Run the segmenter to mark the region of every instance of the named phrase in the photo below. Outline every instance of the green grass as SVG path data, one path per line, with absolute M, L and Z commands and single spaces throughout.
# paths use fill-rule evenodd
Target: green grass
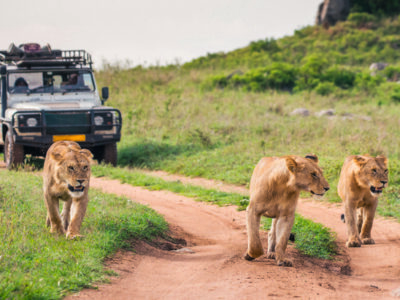
M 59 299 L 66 295 L 86 287 L 91 287 L 94 282 L 104 282 L 112 272 L 105 270 L 103 264 L 105 259 L 120 248 L 131 249 L 130 242 L 134 239 L 145 239 L 150 240 L 155 237 L 164 234 L 167 229 L 167 224 L 162 217 L 149 208 L 132 202 L 125 198 L 102 193 L 91 189 L 88 210 L 81 231 L 85 238 L 75 241 L 66 240 L 64 236 L 53 236 L 45 225 L 46 209 L 43 201 L 42 182 L 41 177 L 25 172 L 0 172 L 1 189 L 0 196 L 0 299 Z
M 386 99 L 391 89 L 385 90 L 385 86 L 390 86 L 394 83 L 387 82 L 383 84 L 382 90 L 356 93 L 349 91 L 342 91 L 340 95 L 320 96 L 313 92 L 304 92 L 295 94 L 271 91 L 260 93 L 237 90 L 223 90 L 203 91 L 200 87 L 202 80 L 210 74 L 210 70 L 190 70 L 153 68 L 113 71 L 105 70 L 96 76 L 115 93 L 110 104 L 121 109 L 124 118 L 122 140 L 118 145 L 119 166 L 163 170 L 172 173 L 215 179 L 230 183 L 245 185 L 249 183 L 252 171 L 261 157 L 268 156 L 317 154 L 331 188 L 325 198 L 332 202 L 341 202 L 336 190 L 341 167 L 346 157 L 355 154 L 386 155 L 389 159 L 389 186 L 394 189 L 390 195 L 385 191 L 381 197 L 378 212 L 393 216 L 400 220 L 400 178 L 397 166 L 400 155 L 400 145 L 395 141 L 400 140 L 398 128 L 399 104 Z M 289 113 L 300 107 L 308 108 L 311 112 L 310 117 L 293 116 Z M 313 113 L 330 108 L 335 110 L 335 117 L 317 117 Z M 129 83 L 134 77 L 138 85 Z
M 100 86 L 109 86 L 111 94 L 109 104 L 122 110 L 123 118 L 122 140 L 118 147 L 120 166 L 154 169 L 159 169 L 188 176 L 198 176 L 238 184 L 248 184 L 253 168 L 262 156 L 317 154 L 331 187 L 326 197 L 331 202 L 340 202 L 336 189 L 341 166 L 346 156 L 355 154 L 386 155 L 389 159 L 389 190 L 385 191 L 380 201 L 379 213 L 400 219 L 400 177 L 397 171 L 400 154 L 398 120 L 400 113 L 400 89 L 397 82 L 400 77 L 399 53 L 400 39 L 400 17 L 395 15 L 389 18 L 354 15 L 346 22 L 341 22 L 327 30 L 321 27 L 311 26 L 298 30 L 294 34 L 275 41 L 270 39 L 256 41 L 247 46 L 227 53 L 212 53 L 182 65 L 126 69 L 110 65 L 97 72 L 96 77 Z M 377 76 L 370 76 L 369 64 L 382 61 L 390 64 L 388 69 L 378 72 Z M 292 116 L 291 111 L 302 107 L 309 109 L 311 113 L 310 117 Z M 215 78 L 232 82 L 226 86 L 212 87 L 206 85 Z M 318 117 L 314 114 L 325 109 L 335 109 L 335 117 Z M 281 84 L 290 83 L 290 77 L 296 82 L 293 90 L 282 88 Z M 290 69 L 296 69 L 298 73 L 292 74 Z
M 137 186 L 141 186 L 151 190 L 167 190 L 193 198 L 198 201 L 210 202 L 221 206 L 228 205 L 236 205 L 240 211 L 247 207 L 249 201 L 247 197 L 233 193 L 220 192 L 210 189 L 205 189 L 201 187 L 188 185 L 175 181 L 165 181 L 156 177 L 144 174 L 138 170 L 134 170 L 125 168 L 112 168 L 102 165 L 93 166 L 93 174 L 96 176 L 106 176 L 114 179 L 118 179 L 125 183 Z M 296 217 L 292 232 L 296 233 L 296 238 L 295 247 L 302 253 L 314 257 L 328 259 L 332 259 L 336 253 L 335 235 L 328 229 L 321 224 L 315 223 L 296 214 Z M 262 226 L 265 230 L 269 229 L 271 219 L 263 218 Z
M 335 234 L 321 224 L 313 222 L 297 214 L 296 213 L 294 225 L 291 232 L 295 234 L 295 247 L 302 253 L 314 257 L 325 259 L 333 259 L 337 251 L 337 246 L 335 242 L 336 236 Z M 262 227 L 265 230 L 269 230 L 271 225 L 272 219 L 263 217 L 261 221 Z
M 177 181 L 166 181 L 156 177 L 147 175 L 140 171 L 124 168 L 114 168 L 104 165 L 97 165 L 92 167 L 92 172 L 94 176 L 101 177 L 105 176 L 114 179 L 118 179 L 123 183 L 127 183 L 131 185 L 144 187 L 150 190 L 166 190 L 189 197 L 193 198 L 198 201 L 207 202 L 221 206 L 230 205 L 237 205 L 239 210 L 244 210 L 247 206 L 249 201 L 247 196 L 231 193 L 223 192 L 212 189 L 205 189 L 199 186 L 187 185 Z

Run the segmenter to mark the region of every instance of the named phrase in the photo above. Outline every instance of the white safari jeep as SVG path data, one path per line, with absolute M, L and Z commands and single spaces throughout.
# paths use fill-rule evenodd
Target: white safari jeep
M 53 142 L 61 140 L 75 141 L 85 148 L 90 149 L 98 161 L 116 165 L 117 159 L 117 152 L 116 143 L 120 140 L 122 120 L 120 110 L 102 105 L 108 98 L 109 91 L 107 86 L 102 88 L 100 98 L 95 81 L 90 54 L 83 50 L 52 50 L 49 45 L 42 47 L 38 44 L 31 43 L 18 46 L 11 44 L 8 50 L 0 50 L 1 98 L 1 121 L 0 140 L 4 145 L 4 159 L 8 169 L 16 167 L 23 164 L 25 155 L 44 156 L 47 150 Z

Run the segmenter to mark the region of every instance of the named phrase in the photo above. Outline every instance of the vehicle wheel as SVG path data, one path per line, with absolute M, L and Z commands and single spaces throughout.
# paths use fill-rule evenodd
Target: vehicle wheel
M 6 166 L 9 170 L 18 168 L 19 166 L 23 164 L 24 160 L 24 149 L 22 145 L 15 144 L 13 138 L 12 132 L 9 130 L 6 135 L 4 146 L 4 159 Z
M 103 153 L 103 157 L 102 161 L 106 164 L 111 164 L 112 166 L 116 166 L 117 164 L 117 147 L 116 143 L 112 143 L 104 146 Z

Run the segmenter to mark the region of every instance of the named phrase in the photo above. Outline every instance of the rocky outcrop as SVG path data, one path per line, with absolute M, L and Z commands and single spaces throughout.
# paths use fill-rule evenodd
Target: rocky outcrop
M 324 0 L 324 2 L 319 5 L 316 21 L 316 25 L 322 25 L 326 27 L 335 25 L 337 21 L 345 21 L 350 11 L 350 0 Z

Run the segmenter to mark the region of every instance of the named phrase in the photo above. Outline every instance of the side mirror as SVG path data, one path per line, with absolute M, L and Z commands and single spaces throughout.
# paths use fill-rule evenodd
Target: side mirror
M 101 93 L 101 97 L 103 102 L 107 100 L 109 97 L 109 88 L 107 87 L 102 87 Z

